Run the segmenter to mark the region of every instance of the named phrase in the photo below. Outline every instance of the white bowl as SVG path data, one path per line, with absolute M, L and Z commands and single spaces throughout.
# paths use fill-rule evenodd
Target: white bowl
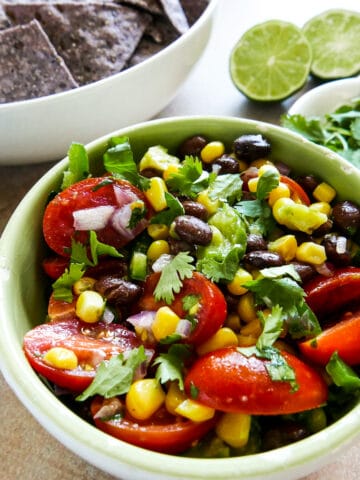
M 360 76 L 333 81 L 323 84 L 310 90 L 299 98 L 291 107 L 289 110 L 289 114 L 300 114 L 306 116 L 322 116 L 328 113 L 334 112 L 337 108 L 356 97 L 360 97 Z
M 211 33 L 212 23 L 218 0 L 209 0 L 209 4 L 203 13 L 190 29 L 169 46 L 145 61 L 120 73 L 85 86 L 68 91 L 36 99 L 0 104 L 0 164 L 7 165 L 25 164 L 55 161 L 64 157 L 71 142 L 76 141 L 85 143 L 110 131 L 148 119 L 155 115 L 170 102 L 204 51 Z
M 356 406 L 343 417 L 325 429 L 293 444 L 267 452 L 241 457 L 218 459 L 187 458 L 148 451 L 113 438 L 87 423 L 61 403 L 43 383 L 32 369 L 23 354 L 22 345 L 24 334 L 35 325 L 43 321 L 46 314 L 46 305 L 44 293 L 45 283 L 41 273 L 40 263 L 45 254 L 41 226 L 42 213 L 49 194 L 61 181 L 63 171 L 68 165 L 68 159 L 64 159 L 53 167 L 30 191 L 17 208 L 4 232 L 0 242 L 0 357 L 1 367 L 6 380 L 26 407 L 46 429 L 69 449 L 97 467 L 123 480 L 288 480 L 300 478 L 321 467 L 327 462 L 334 461 L 335 456 L 360 435 L 360 404 Z M 298 173 L 312 172 L 333 185 L 342 199 L 346 198 L 356 202 L 360 185 L 360 171 L 333 152 L 312 143 L 288 130 L 266 123 L 228 117 L 189 117 L 158 120 L 126 128 L 90 143 L 87 147 L 91 161 L 95 165 L 107 147 L 109 137 L 113 135 L 127 135 L 130 139 L 136 159 L 151 145 L 162 144 L 173 152 L 183 139 L 200 132 L 208 138 L 219 139 L 230 145 L 234 138 L 244 133 L 263 134 L 271 141 L 274 159 L 288 163 Z

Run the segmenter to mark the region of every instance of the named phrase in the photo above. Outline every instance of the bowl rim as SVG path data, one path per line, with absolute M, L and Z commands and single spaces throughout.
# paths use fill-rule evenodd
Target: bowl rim
M 68 160 L 66 156 L 41 177 L 24 197 L 10 219 L 0 239 L 0 327 L 2 331 L 0 338 L 0 352 L 8 352 L 1 359 L 1 368 L 7 382 L 21 401 L 43 427 L 66 446 L 91 464 L 115 476 L 121 474 L 123 478 L 144 479 L 144 469 L 151 479 L 215 479 L 220 478 L 227 480 L 239 478 L 258 479 L 263 478 L 277 480 L 281 478 L 289 480 L 311 472 L 336 452 L 342 449 L 360 435 L 360 403 L 339 420 L 325 429 L 293 444 L 270 451 L 241 457 L 234 457 L 223 459 L 205 459 L 171 456 L 142 449 L 111 437 L 84 421 L 60 402 L 39 379 L 26 360 L 20 345 L 13 341 L 13 329 L 5 321 L 10 302 L 3 294 L 6 289 L 5 285 L 10 275 L 10 269 L 5 257 L 15 254 L 11 250 L 11 238 L 18 228 L 27 210 L 27 203 L 37 197 L 39 188 L 44 187 L 67 166 Z M 105 135 L 87 144 L 86 148 L 91 151 L 115 134 L 130 135 L 132 131 L 157 125 L 172 124 L 183 124 L 189 121 L 202 122 L 224 122 L 257 128 L 261 131 L 271 131 L 284 134 L 291 140 L 303 144 L 315 154 L 329 154 L 328 150 L 304 139 L 303 137 L 282 127 L 260 121 L 232 117 L 214 116 L 186 116 L 153 120 L 126 127 Z M 360 180 L 360 172 L 340 156 L 331 152 L 331 158 L 335 158 L 345 170 L 348 170 Z M 109 457 L 114 464 L 109 465 Z M 142 463 L 139 468 L 139 457 Z M 40 406 L 39 401 L 44 400 Z
M 148 58 L 137 64 L 112 75 L 105 77 L 93 82 L 64 91 L 35 98 L 19 100 L 0 104 L 0 114 L 9 112 L 17 109 L 21 109 L 28 105 L 40 104 L 46 102 L 56 102 L 61 101 L 64 96 L 75 96 L 84 92 L 90 94 L 93 89 L 101 88 L 103 86 L 111 86 L 112 82 L 117 82 L 120 77 L 125 78 L 135 73 L 144 65 L 149 63 L 155 59 L 160 59 L 164 56 L 170 54 L 174 49 L 181 48 L 181 45 L 189 39 L 187 38 L 195 35 L 197 31 L 202 29 L 203 24 L 208 22 L 217 6 L 220 0 L 208 0 L 208 4 L 198 18 L 185 33 L 181 34 L 178 38 L 162 49 Z
M 343 104 L 355 97 L 351 92 L 354 90 L 359 92 L 358 96 L 360 97 L 360 75 L 352 77 L 339 79 L 327 82 L 311 89 L 299 97 L 291 106 L 288 111 L 289 115 L 298 114 L 303 114 L 306 116 L 320 116 L 318 115 L 309 113 L 309 105 L 311 110 L 311 106 L 316 103 L 318 99 L 329 99 L 329 103 L 333 107 L 329 107 L 326 112 L 324 108 L 324 113 L 330 113 Z

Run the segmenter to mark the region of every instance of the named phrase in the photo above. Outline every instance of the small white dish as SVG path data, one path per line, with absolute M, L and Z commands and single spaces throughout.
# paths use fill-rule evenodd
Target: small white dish
M 307 117 L 310 116 L 322 116 L 328 113 L 332 113 L 339 107 L 357 97 L 360 97 L 360 76 L 349 78 L 328 82 L 321 85 L 310 90 L 299 98 L 291 107 L 288 113 L 292 115 L 295 114 L 300 114 Z

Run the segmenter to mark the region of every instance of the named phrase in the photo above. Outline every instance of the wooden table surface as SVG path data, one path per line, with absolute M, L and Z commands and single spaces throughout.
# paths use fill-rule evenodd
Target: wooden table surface
M 291 21 L 301 26 L 307 19 L 329 8 L 345 8 L 360 11 L 358 0 L 323 0 L 294 2 L 287 0 L 220 0 L 213 33 L 208 48 L 190 76 L 169 106 L 159 113 L 158 117 L 178 115 L 213 114 L 238 116 L 257 119 L 279 124 L 279 117 L 302 92 L 315 85 L 311 82 L 300 92 L 284 103 L 273 105 L 260 105 L 249 102 L 233 87 L 228 74 L 228 57 L 231 47 L 244 31 L 254 25 L 267 19 L 276 18 Z M 90 465 L 69 451 L 43 429 L 25 409 L 6 384 L 4 379 L 0 374 L 0 480 L 111 480 L 112 477 Z M 0 232 L 3 230 L 11 214 L 28 189 L 51 167 L 51 162 L 26 166 L 0 166 L 1 187 L 0 192 Z M 330 464 L 302 480 L 358 480 L 360 476 L 360 440 Z

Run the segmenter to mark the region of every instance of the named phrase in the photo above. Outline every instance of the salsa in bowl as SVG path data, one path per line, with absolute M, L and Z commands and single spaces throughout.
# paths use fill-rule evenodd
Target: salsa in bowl
M 297 478 L 317 468 L 358 435 L 358 395 L 357 356 L 359 271 L 358 260 L 359 207 L 356 202 L 360 174 L 340 157 L 281 128 L 255 121 L 217 117 L 192 117 L 155 121 L 117 131 L 86 146 L 71 144 L 69 156 L 48 172 L 24 198 L 5 230 L 1 243 L 2 313 L 1 336 L 4 373 L 10 385 L 33 414 L 55 437 L 88 461 L 120 478 L 280 478 Z

